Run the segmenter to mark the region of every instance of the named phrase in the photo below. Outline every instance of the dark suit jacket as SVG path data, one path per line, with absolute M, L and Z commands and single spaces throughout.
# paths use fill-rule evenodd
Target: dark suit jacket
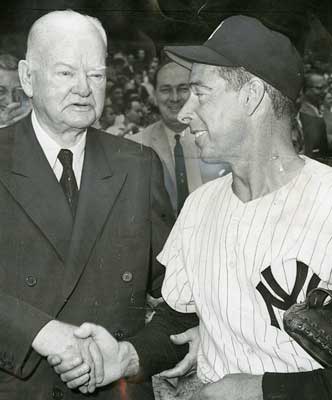
M 102 133 L 92 128 L 88 130 L 85 157 L 76 220 L 72 220 L 70 210 L 61 187 L 55 177 L 34 134 L 29 117 L 0 132 L 0 373 L 0 399 L 12 400 L 67 399 L 87 397 L 68 390 L 44 360 L 31 349 L 31 344 L 38 331 L 49 321 L 54 318 L 74 324 L 90 321 L 105 326 L 118 340 L 133 336 L 144 327 L 145 303 L 146 292 L 159 297 L 164 268 L 155 261 L 156 254 L 160 251 L 173 223 L 172 212 L 167 194 L 164 188 L 160 162 L 152 151 L 129 141 Z M 127 390 L 128 399 L 152 399 L 150 382 L 139 385 L 124 383 L 121 390 Z M 99 399 L 121 399 L 118 382 L 102 390 L 95 396 Z

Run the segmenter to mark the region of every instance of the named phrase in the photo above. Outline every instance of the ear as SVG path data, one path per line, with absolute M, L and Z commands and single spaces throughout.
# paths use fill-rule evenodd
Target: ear
M 30 98 L 34 97 L 33 96 L 32 78 L 29 63 L 25 60 L 20 60 L 19 64 L 18 65 L 18 71 L 21 84 L 22 87 L 26 95 Z
M 242 87 L 241 95 L 243 104 L 248 116 L 252 116 L 261 103 L 264 97 L 265 89 L 263 81 L 258 78 L 253 78 Z

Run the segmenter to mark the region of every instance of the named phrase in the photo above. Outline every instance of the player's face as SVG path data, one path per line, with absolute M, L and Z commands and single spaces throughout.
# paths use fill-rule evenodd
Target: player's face
M 48 47 L 43 52 L 43 57 L 40 64 L 32 71 L 32 101 L 38 120 L 54 133 L 61 133 L 67 131 L 85 129 L 93 124 L 101 115 L 103 108 L 106 78 L 105 77 L 105 48 L 103 42 L 97 33 L 89 32 L 79 37 L 73 36 L 58 36 L 56 40 L 51 40 Z
M 190 84 L 192 91 L 190 98 L 184 108 L 192 112 L 196 112 L 207 128 L 206 131 L 199 130 L 195 135 L 195 141 L 201 151 L 201 158 L 206 162 L 233 161 L 234 157 L 238 157 L 241 144 L 241 140 L 240 133 L 243 132 L 243 121 L 239 99 L 239 93 L 230 88 L 226 80 L 221 77 L 216 67 L 199 64 L 193 64 L 190 80 Z

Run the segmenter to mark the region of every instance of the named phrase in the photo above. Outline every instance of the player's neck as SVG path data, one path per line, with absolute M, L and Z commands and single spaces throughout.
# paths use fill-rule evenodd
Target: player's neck
M 233 191 L 243 202 L 247 202 L 263 196 L 276 190 L 285 185 L 296 176 L 304 165 L 304 160 L 299 157 L 292 146 L 290 131 L 286 132 L 284 131 L 277 134 L 272 135 L 268 138 L 262 135 L 257 145 L 252 148 L 256 149 L 247 152 L 247 156 L 239 157 L 237 162 L 232 165 L 233 181 Z

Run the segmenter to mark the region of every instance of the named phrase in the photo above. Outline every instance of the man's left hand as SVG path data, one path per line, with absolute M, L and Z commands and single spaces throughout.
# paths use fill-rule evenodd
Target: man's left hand
M 202 389 L 195 393 L 191 400 L 263 400 L 262 385 L 262 375 L 238 374 L 229 374 L 217 382 L 203 386 Z

